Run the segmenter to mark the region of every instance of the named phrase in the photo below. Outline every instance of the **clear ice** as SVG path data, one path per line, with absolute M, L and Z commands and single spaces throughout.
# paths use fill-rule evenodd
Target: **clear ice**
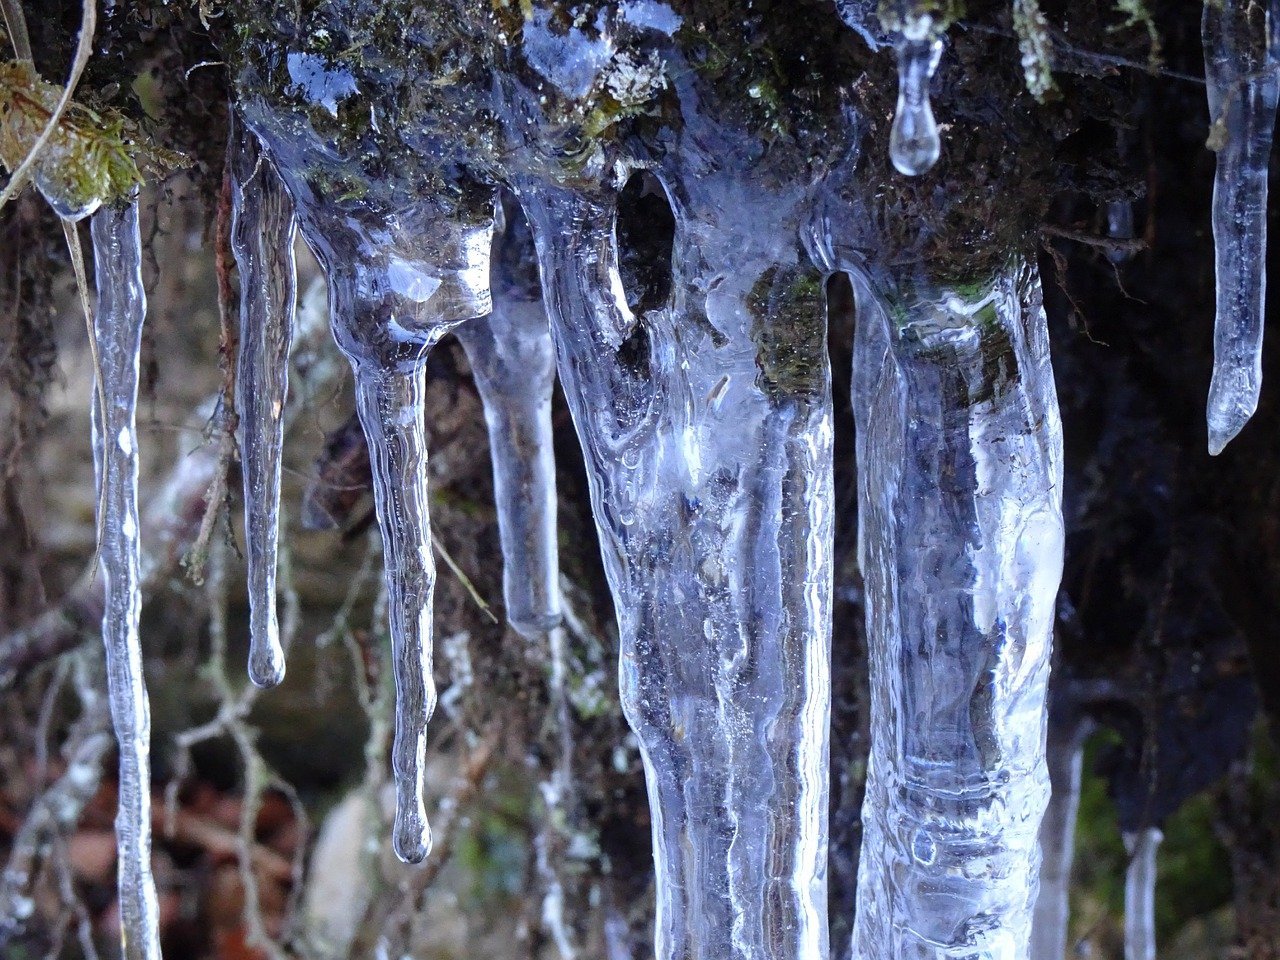
M 142 251 L 136 202 L 101 206 L 90 221 L 98 302 L 93 321 L 100 380 L 93 411 L 93 450 L 99 492 L 100 568 L 105 594 L 102 634 L 106 652 L 109 704 L 119 751 L 118 809 L 115 823 L 118 849 L 118 890 L 123 957 L 127 960 L 159 960 L 158 906 L 151 866 L 150 717 L 139 636 L 140 595 L 136 406 L 139 378 L 139 353 L 147 303 L 141 275 Z
M 292 202 L 270 161 L 262 154 L 256 136 L 233 119 L 231 134 L 232 247 L 240 276 L 241 293 L 236 392 L 243 483 L 250 610 L 249 678 L 258 686 L 275 686 L 284 678 L 285 662 L 279 635 L 276 604 L 276 582 L 284 412 L 288 388 L 288 360 L 296 298 L 296 270 L 293 251 L 296 228 Z
M 1240 0 L 1216 0 L 1204 3 L 1203 36 L 1211 132 L 1209 142 L 1218 151 L 1212 213 L 1216 261 L 1217 295 L 1214 345 L 1215 361 L 1208 402 L 1208 452 L 1217 455 L 1237 435 L 1256 410 L 1261 384 L 1261 355 L 1264 323 L 1267 195 L 1269 163 L 1277 103 L 1280 96 L 1280 51 L 1271 39 L 1277 17 L 1263 5 Z
M 496 240 L 493 273 L 493 309 L 490 316 L 459 326 L 455 332 L 466 351 L 483 404 L 489 436 L 499 528 L 504 563 L 503 582 L 507 621 L 522 634 L 537 639 L 561 623 L 556 512 L 555 468 L 550 403 L 555 379 L 555 350 L 533 269 L 532 241 L 522 216 L 514 208 L 504 217 L 505 227 Z
M 935 30 L 932 15 L 925 14 L 907 20 L 900 32 L 896 32 L 893 38 L 898 63 L 899 81 L 899 94 L 890 136 L 890 157 L 895 169 L 907 176 L 922 175 L 932 168 L 940 156 L 941 148 L 939 132 L 930 100 L 929 85 L 940 61 L 943 50 L 943 37 Z
M 860 513 L 859 556 L 865 580 L 871 672 L 871 750 L 866 787 L 853 952 L 857 958 L 1026 960 L 1039 865 L 1038 831 L 1050 790 L 1045 758 L 1045 700 L 1055 599 L 1062 567 L 1061 434 L 1038 279 L 1027 266 L 1016 265 L 987 282 L 960 289 L 880 275 L 855 277 L 858 317 L 854 378 Z
M 1164 834 L 1157 828 L 1149 827 L 1125 835 L 1124 842 L 1130 858 L 1125 877 L 1125 960 L 1156 960 L 1155 914 L 1156 855 Z
M 1074 837 L 1081 792 L 1084 741 L 1089 725 L 1075 722 L 1062 730 L 1055 730 L 1051 724 L 1046 750 L 1051 789 L 1051 794 L 1040 831 L 1041 865 L 1038 896 L 1034 909 L 1030 955 L 1033 960 L 1060 960 L 1067 956 L 1070 911 L 1069 897 L 1074 851 Z
M 559 371 L 586 457 L 595 515 L 620 630 L 622 705 L 640 744 L 649 788 L 658 894 L 655 948 L 659 960 L 819 960 L 827 955 L 826 856 L 831 516 L 831 411 L 821 284 L 797 242 L 802 189 L 778 190 L 777 181 L 723 152 L 711 163 L 701 149 L 718 150 L 716 140 L 691 117 L 686 142 L 655 171 L 668 191 L 677 222 L 670 301 L 638 318 L 631 315 L 622 289 L 614 227 L 615 197 L 537 184 L 522 185 L 521 196 L 536 238 L 544 293 L 559 355 Z

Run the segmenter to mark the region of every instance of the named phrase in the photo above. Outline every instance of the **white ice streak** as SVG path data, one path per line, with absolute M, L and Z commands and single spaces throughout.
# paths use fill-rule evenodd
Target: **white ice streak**
M 1148 827 L 1124 835 L 1124 843 L 1130 858 L 1125 877 L 1125 960 L 1156 960 L 1155 915 L 1156 855 L 1164 834 L 1156 827 Z

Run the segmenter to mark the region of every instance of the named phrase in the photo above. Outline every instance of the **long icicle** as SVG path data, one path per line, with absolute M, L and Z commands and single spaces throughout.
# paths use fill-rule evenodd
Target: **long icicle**
M 127 960 L 156 960 L 160 957 L 157 896 L 151 871 L 150 718 L 139 636 L 140 590 L 137 493 L 138 461 L 136 414 L 142 329 L 147 308 L 141 274 L 142 252 L 136 202 L 101 207 L 91 221 L 98 306 L 94 316 L 94 332 L 101 377 L 101 407 L 95 390 L 93 449 L 99 492 L 100 566 L 106 599 L 102 623 L 111 714 L 119 749 L 119 780 L 116 828 L 118 851 L 118 887 L 123 957 Z
M 288 390 L 288 361 L 296 305 L 295 224 L 292 202 L 269 159 L 262 153 L 256 136 L 233 119 L 231 176 L 232 210 L 232 247 L 240 275 L 240 331 L 236 381 L 236 403 L 239 414 L 239 443 L 243 482 L 250 611 L 249 677 L 261 688 L 281 683 L 286 669 L 277 620 L 276 585 L 284 414 Z
M 1164 834 L 1157 828 L 1149 827 L 1124 835 L 1124 843 L 1130 858 L 1125 877 L 1125 960 L 1156 960 L 1155 916 L 1156 854 Z
M 1054 604 L 1062 566 L 1061 435 L 1038 280 L 1023 270 L 1009 269 L 977 291 L 937 290 L 928 285 L 857 277 L 859 322 L 853 369 L 859 474 L 860 562 L 866 582 L 872 696 L 871 741 L 852 954 L 861 960 L 963 956 L 972 960 L 1026 960 L 1039 863 L 1037 833 L 1050 790 L 1044 755 L 1045 704 Z
M 493 310 L 489 316 L 458 327 L 456 334 L 467 354 L 483 404 L 489 438 L 504 568 L 503 581 L 507 621 L 520 633 L 532 639 L 542 637 L 561 622 L 556 514 L 555 468 L 550 403 L 555 379 L 555 355 L 546 313 L 538 293 L 536 277 L 520 278 L 510 271 L 529 269 L 533 261 L 532 240 L 520 214 L 511 210 L 494 259 Z
M 1041 863 L 1039 891 L 1033 914 L 1031 960 L 1066 960 L 1069 929 L 1069 895 L 1074 852 L 1074 837 L 1081 793 L 1084 741 L 1091 726 L 1087 721 L 1073 718 L 1057 729 L 1051 719 L 1046 748 L 1047 761 L 1052 792 L 1040 831 Z
M 1269 162 L 1280 84 L 1280 53 L 1270 41 L 1267 18 L 1278 19 L 1274 13 L 1248 0 L 1207 0 L 1204 5 L 1203 38 L 1211 130 L 1209 142 L 1218 153 L 1212 212 L 1217 284 L 1214 347 L 1215 358 L 1207 411 L 1209 452 L 1215 456 L 1238 434 L 1256 410 L 1260 393 L 1266 274 L 1266 227 Z
M 808 293 L 821 287 L 799 261 L 794 202 L 760 190 L 733 190 L 729 179 L 670 172 L 678 193 L 672 304 L 635 321 L 627 307 L 618 273 L 613 198 L 532 185 L 521 193 L 537 241 L 543 286 L 559 353 L 559 368 L 586 456 L 594 512 L 619 623 L 621 700 L 644 758 L 651 807 L 658 897 L 654 951 L 660 960 L 815 960 L 826 956 L 825 887 L 831 425 L 822 304 Z M 725 217 L 729 195 L 742 209 Z

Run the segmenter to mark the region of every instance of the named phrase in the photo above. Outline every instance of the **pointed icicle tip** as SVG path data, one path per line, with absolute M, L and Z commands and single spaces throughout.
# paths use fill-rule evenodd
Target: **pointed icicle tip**
M 940 137 L 929 96 L 929 84 L 939 63 L 942 51 L 941 37 L 927 35 L 918 39 L 900 37 L 896 45 L 899 71 L 899 94 L 890 139 L 890 157 L 895 169 L 907 176 L 922 175 L 932 168 L 940 156 Z

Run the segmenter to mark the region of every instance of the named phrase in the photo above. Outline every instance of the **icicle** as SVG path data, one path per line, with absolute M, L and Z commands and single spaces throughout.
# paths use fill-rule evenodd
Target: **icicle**
M 1216 455 L 1237 435 L 1256 410 L 1261 384 L 1261 354 L 1264 324 L 1267 185 L 1274 121 L 1280 92 L 1280 51 L 1268 43 L 1270 33 L 1262 7 L 1242 0 L 1216 0 L 1204 3 L 1203 34 L 1211 131 L 1209 143 L 1218 153 L 1213 205 L 1217 287 L 1214 369 L 1208 404 L 1209 453 Z
M 483 403 L 489 436 L 504 567 L 504 591 L 507 619 L 516 630 L 533 639 L 560 624 L 559 567 L 556 533 L 555 467 L 551 420 L 551 399 L 555 375 L 555 356 L 546 315 L 534 281 L 532 290 L 509 275 L 500 275 L 494 285 L 494 307 L 490 316 L 459 327 L 456 333 L 466 350 Z M 532 260 L 531 240 L 521 218 L 514 218 L 499 243 L 516 247 L 510 258 L 499 255 L 495 262 L 495 274 L 506 260 Z
M 430 349 L 457 321 L 489 312 L 488 273 L 492 218 L 476 223 L 434 220 L 417 224 L 412 248 L 399 254 L 382 251 L 342 255 L 330 246 L 338 235 L 319 233 L 303 212 L 303 225 L 327 269 L 334 336 L 355 371 L 357 409 L 370 451 L 376 509 L 382 535 L 396 688 L 396 727 L 392 753 L 397 800 L 392 842 L 397 854 L 408 863 L 424 860 L 431 846 L 423 793 L 427 725 L 436 701 L 432 667 L 432 605 L 435 571 L 428 506 L 427 445 L 424 421 L 425 362 Z
M 1125 879 L 1125 960 L 1155 960 L 1156 954 L 1154 903 L 1156 876 L 1156 853 L 1164 834 L 1158 829 L 1152 827 L 1124 835 L 1125 846 L 1130 858 Z
M 1074 836 L 1081 791 L 1084 740 L 1090 726 L 1083 722 L 1071 722 L 1062 730 L 1056 730 L 1051 722 L 1046 751 L 1051 793 L 1040 831 L 1041 864 L 1039 890 L 1033 916 L 1030 956 L 1033 960 L 1062 960 L 1066 957 L 1069 925 L 1069 894 L 1074 851 Z
M 274 686 L 283 680 L 285 664 L 278 631 L 275 589 L 278 546 L 283 416 L 288 388 L 288 359 L 296 298 L 296 271 L 293 249 L 296 232 L 292 203 L 269 160 L 261 153 L 256 136 L 232 119 L 232 246 L 241 278 L 240 339 L 236 381 L 236 404 L 240 419 L 239 441 L 243 480 L 250 609 L 249 677 L 257 686 Z
M 556 334 L 560 373 L 586 456 L 595 515 L 621 632 L 621 703 L 642 747 L 651 804 L 658 894 L 655 947 L 658 960 L 818 960 L 826 955 L 826 783 L 831 510 L 830 399 L 820 281 L 798 262 L 797 195 L 778 197 L 749 173 L 693 155 L 695 171 L 661 170 L 677 211 L 672 304 L 637 321 L 628 311 L 618 271 L 613 199 L 524 184 L 521 195 L 537 241 L 544 295 Z M 705 134 L 691 124 L 688 141 Z
M 853 946 L 855 958 L 964 956 L 968 960 L 1026 960 L 1037 881 L 1037 833 L 1050 790 L 1044 756 L 1045 698 L 1054 607 L 1063 551 L 1060 426 L 1037 277 L 1013 268 L 980 288 L 941 290 L 911 284 L 893 292 L 885 278 L 855 277 L 859 316 L 854 365 L 854 403 L 858 426 L 860 562 L 865 578 L 872 689 L 871 739 Z
M 929 85 L 940 61 L 943 48 L 942 37 L 931 14 L 915 14 L 904 19 L 900 29 L 893 34 L 899 73 L 899 94 L 890 137 L 890 157 L 895 168 L 906 176 L 922 175 L 932 168 L 940 156 L 940 138 L 930 99 Z
M 157 897 L 151 871 L 151 829 L 149 756 L 150 718 L 138 631 L 140 609 L 137 489 L 138 461 L 136 414 L 141 336 L 147 303 L 141 277 L 142 254 L 136 202 L 101 207 L 91 222 L 98 304 L 94 320 L 94 334 L 101 379 L 93 410 L 93 448 L 99 490 L 100 568 L 106 597 L 102 630 L 106 650 L 109 700 L 119 751 L 118 810 L 116 820 L 119 901 L 123 956 L 128 960 L 159 960 Z

